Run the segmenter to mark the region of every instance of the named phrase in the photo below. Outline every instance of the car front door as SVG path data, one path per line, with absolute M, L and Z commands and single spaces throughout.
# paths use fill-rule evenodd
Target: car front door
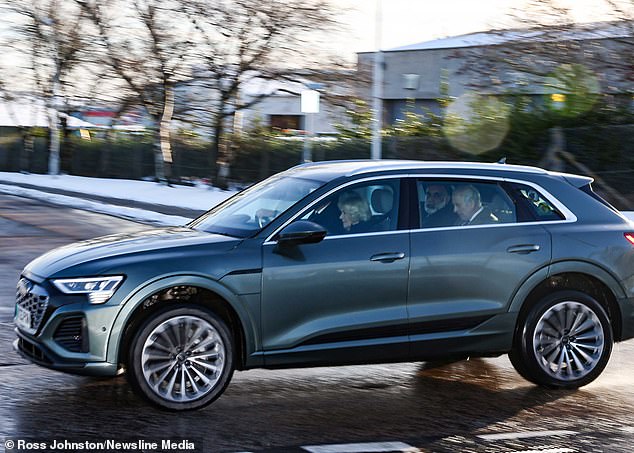
M 531 220 L 514 197 L 505 190 L 506 185 L 500 181 L 422 178 L 417 181 L 417 192 L 420 202 L 420 227 L 411 232 L 412 251 L 408 305 L 413 356 L 428 357 L 444 351 L 435 348 L 448 345 L 456 352 L 481 351 L 503 349 L 510 344 L 515 318 L 507 313 L 511 299 L 521 284 L 533 273 L 549 264 L 551 257 L 551 237 L 541 223 Z M 438 221 L 441 211 L 432 212 L 442 204 L 435 204 L 432 195 L 447 201 L 443 222 L 452 211 L 454 224 L 443 224 Z M 438 344 L 436 340 L 449 342 L 445 345 Z
M 309 220 L 323 226 L 329 232 L 320 243 L 280 246 L 273 237 L 263 245 L 262 300 L 262 336 L 266 365 L 277 366 L 288 364 L 315 363 L 329 364 L 403 359 L 407 357 L 408 348 L 406 299 L 410 253 L 408 232 L 401 214 L 401 181 L 397 177 L 352 183 L 326 194 L 298 215 L 295 220 Z

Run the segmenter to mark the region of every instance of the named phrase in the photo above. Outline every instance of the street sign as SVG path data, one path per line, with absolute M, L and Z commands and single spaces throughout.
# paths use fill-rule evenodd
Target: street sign
M 305 90 L 301 92 L 301 113 L 319 113 L 319 92 L 315 90 Z

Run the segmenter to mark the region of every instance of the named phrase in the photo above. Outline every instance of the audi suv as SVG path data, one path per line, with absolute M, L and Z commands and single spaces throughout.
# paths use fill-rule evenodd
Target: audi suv
M 211 403 L 225 390 L 235 370 L 430 360 L 507 354 L 519 375 L 536 384 L 557 388 L 575 388 L 592 382 L 605 369 L 614 342 L 634 337 L 634 225 L 592 191 L 592 178 L 504 164 L 391 161 L 311 162 L 269 178 L 238 193 L 183 227 L 152 229 L 139 233 L 113 235 L 67 245 L 49 252 L 27 265 L 17 286 L 15 349 L 35 364 L 70 373 L 109 377 L 125 371 L 132 386 L 150 402 L 169 410 L 197 409 Z

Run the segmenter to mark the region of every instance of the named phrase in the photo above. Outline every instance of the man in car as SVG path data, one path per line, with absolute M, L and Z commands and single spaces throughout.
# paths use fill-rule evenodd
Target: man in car
M 469 184 L 460 186 L 454 189 L 452 199 L 455 213 L 459 216 L 459 225 L 480 225 L 485 224 L 498 223 L 499 219 L 495 216 L 491 210 L 482 205 L 480 193 L 474 186 Z
M 433 183 L 427 186 L 425 193 L 423 226 L 427 228 L 449 226 L 453 226 L 458 222 L 458 218 L 453 208 L 451 201 L 451 196 L 448 186 L 441 184 Z

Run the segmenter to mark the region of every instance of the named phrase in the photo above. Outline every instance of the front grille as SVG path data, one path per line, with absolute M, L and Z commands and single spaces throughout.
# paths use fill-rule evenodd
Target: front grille
M 53 338 L 58 344 L 67 350 L 73 352 L 88 352 L 88 346 L 87 337 L 84 332 L 86 324 L 84 317 L 74 317 L 66 319 L 60 323 L 55 332 Z
M 30 327 L 23 329 L 33 335 L 38 329 L 42 321 L 49 303 L 49 296 L 45 290 L 26 279 L 22 278 L 18 283 L 16 293 L 16 304 L 23 309 L 27 310 L 30 314 Z

